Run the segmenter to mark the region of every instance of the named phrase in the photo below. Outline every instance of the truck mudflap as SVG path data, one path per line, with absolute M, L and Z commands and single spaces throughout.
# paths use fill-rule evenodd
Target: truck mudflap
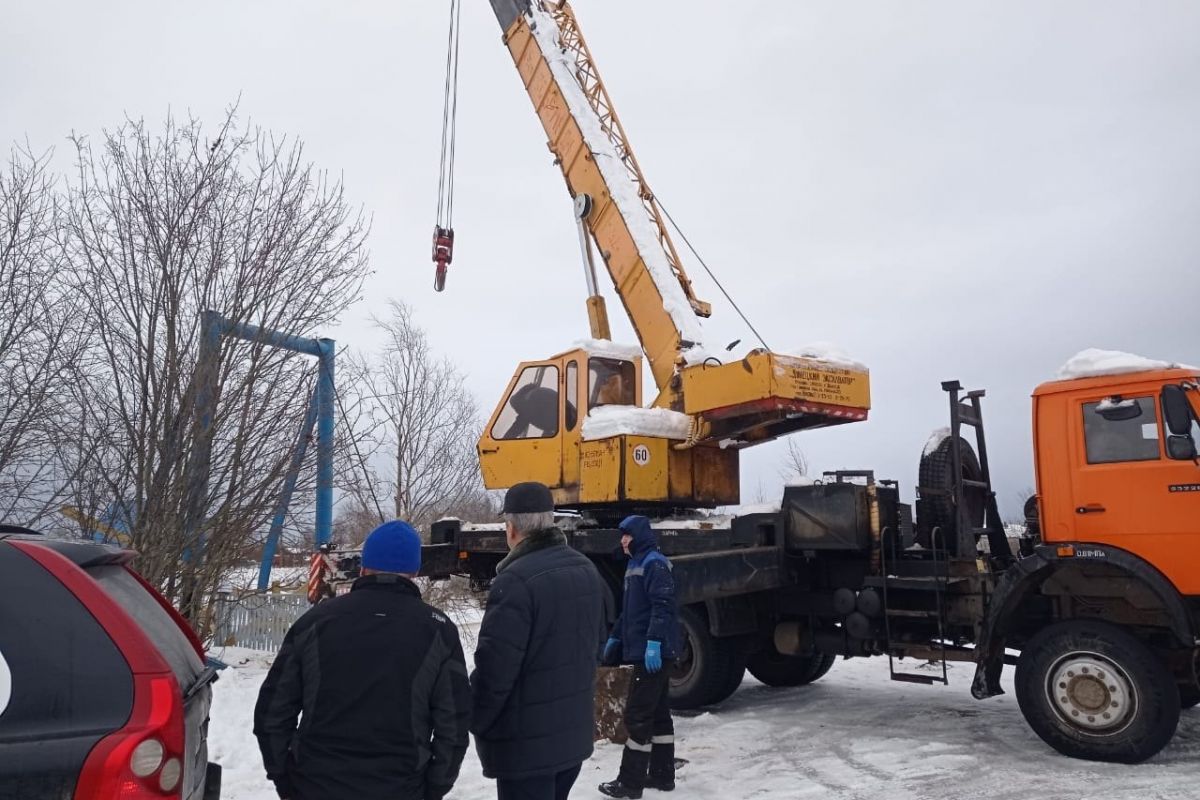
M 1025 600 L 1062 564 L 1082 559 L 1109 563 L 1144 583 L 1160 599 L 1167 616 L 1170 630 L 1182 647 L 1197 646 L 1197 627 L 1200 623 L 1193 619 L 1183 599 L 1166 577 L 1146 561 L 1127 551 L 1106 545 L 1083 543 L 1063 543 L 1037 546 L 1032 555 L 1023 558 L 1006 571 L 998 582 L 992 595 L 976 648 L 976 670 L 972 685 L 972 695 L 979 700 L 1005 693 L 1000 686 L 1006 640 L 1017 611 Z
M 1005 693 L 999 684 L 1004 658 L 1005 642 L 1014 614 L 1029 594 L 1037 588 L 1054 569 L 1055 563 L 1036 550 L 1032 555 L 1022 559 L 1008 569 L 997 584 L 991 597 L 976 648 L 976 670 L 972 685 L 972 695 L 977 699 L 983 699 Z

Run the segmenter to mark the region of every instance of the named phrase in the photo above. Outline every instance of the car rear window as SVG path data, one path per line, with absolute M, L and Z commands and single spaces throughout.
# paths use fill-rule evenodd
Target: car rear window
M 92 566 L 87 571 L 124 610 L 138 623 L 165 658 L 185 692 L 194 684 L 197 678 L 204 670 L 204 665 L 188 637 L 176 622 L 140 582 L 125 567 L 117 565 Z

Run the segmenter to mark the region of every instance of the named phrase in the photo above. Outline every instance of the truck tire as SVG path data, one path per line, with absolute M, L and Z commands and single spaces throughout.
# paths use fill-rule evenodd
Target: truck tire
M 781 654 L 769 643 L 765 648 L 754 654 L 747 662 L 748 669 L 755 678 L 767 686 L 776 687 L 791 687 L 809 684 L 820 678 L 830 670 L 836 659 L 836 655 L 819 653 L 809 656 L 792 656 Z
M 740 665 L 738 656 L 741 651 L 733 640 L 714 637 L 710 633 L 707 617 L 702 606 L 684 606 L 679 609 L 683 643 L 682 650 L 672 670 L 669 692 L 670 706 L 676 709 L 692 709 L 724 700 L 735 691 L 740 680 L 734 684 L 732 675 Z
M 1163 662 L 1133 635 L 1110 623 L 1088 620 L 1071 620 L 1050 626 L 1033 637 L 1024 647 L 1016 668 L 1015 683 L 1017 699 L 1026 721 L 1040 738 L 1064 755 L 1091 760 L 1136 764 L 1158 753 L 1173 737 L 1180 717 L 1180 700 L 1177 685 Z
M 727 682 L 714 696 L 709 702 L 709 704 L 721 703 L 733 695 L 741 685 L 744 679 L 746 671 L 745 655 L 734 658 L 731 662 L 727 675 Z
M 925 547 L 932 547 L 931 535 L 934 528 L 940 528 L 940 539 L 952 553 L 956 549 L 958 524 L 953 491 L 956 480 L 953 471 L 953 446 L 959 447 L 962 478 L 977 481 L 982 480 L 982 470 L 974 450 L 965 439 L 948 437 L 922 456 L 919 465 L 919 487 L 936 491 L 918 498 L 918 541 Z M 974 527 L 983 526 L 987 499 L 979 489 L 964 488 L 964 501 L 967 507 L 967 518 Z

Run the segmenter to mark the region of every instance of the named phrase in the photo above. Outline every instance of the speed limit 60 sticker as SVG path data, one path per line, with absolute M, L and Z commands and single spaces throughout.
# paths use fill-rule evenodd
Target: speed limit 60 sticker
M 650 462 L 650 453 L 649 448 L 645 445 L 636 445 L 633 450 L 632 456 L 634 463 L 640 466 L 644 466 Z

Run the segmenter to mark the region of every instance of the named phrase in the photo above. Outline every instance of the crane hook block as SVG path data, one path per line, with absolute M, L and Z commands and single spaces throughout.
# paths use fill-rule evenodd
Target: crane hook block
M 433 237 L 433 243 L 432 260 L 436 263 L 435 280 L 435 290 L 440 292 L 444 290 L 447 268 L 452 260 L 453 253 L 454 233 L 453 228 L 444 228 L 440 226 L 435 226 Z

